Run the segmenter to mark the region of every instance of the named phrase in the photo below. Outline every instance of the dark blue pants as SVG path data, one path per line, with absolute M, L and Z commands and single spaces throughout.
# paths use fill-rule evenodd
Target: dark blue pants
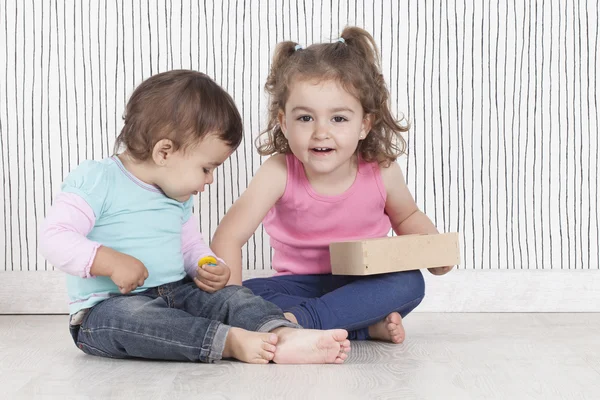
M 424 296 L 424 280 L 420 270 L 409 271 L 360 277 L 354 276 L 322 275 L 290 275 L 251 279 L 242 284 L 256 294 L 280 307 L 285 312 L 292 312 L 303 328 L 324 329 L 342 328 L 349 330 L 349 340 L 369 340 L 368 330 L 369 326 L 383 319 L 394 310 L 404 317 L 420 304 Z

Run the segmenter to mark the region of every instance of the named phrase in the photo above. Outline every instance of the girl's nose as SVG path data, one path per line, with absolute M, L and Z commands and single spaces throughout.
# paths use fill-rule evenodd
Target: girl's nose
M 313 134 L 315 138 L 321 139 L 325 139 L 329 137 L 329 124 L 325 123 L 320 123 L 316 124 L 315 130 Z

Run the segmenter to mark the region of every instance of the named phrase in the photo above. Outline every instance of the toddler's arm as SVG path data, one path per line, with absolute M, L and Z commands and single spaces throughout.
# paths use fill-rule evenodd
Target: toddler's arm
M 184 265 L 187 275 L 195 279 L 197 272 L 198 262 L 202 257 L 209 256 L 215 256 L 208 245 L 205 242 L 195 220 L 193 218 L 189 218 L 184 224 L 182 228 L 182 249 L 184 260 Z
M 92 277 L 90 270 L 100 244 L 90 240 L 86 237 L 92 229 L 95 223 L 95 216 L 93 210 L 83 198 L 73 193 L 60 193 L 56 198 L 53 205 L 49 210 L 45 220 L 40 227 L 39 238 L 39 248 L 41 253 L 50 263 L 63 272 L 84 278 Z

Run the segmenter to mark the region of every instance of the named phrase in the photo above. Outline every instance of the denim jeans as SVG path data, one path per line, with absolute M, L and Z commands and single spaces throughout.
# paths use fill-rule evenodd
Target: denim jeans
M 71 334 L 77 346 L 87 354 L 116 358 L 134 358 L 212 362 L 221 359 L 228 331 L 232 327 L 239 327 L 250 331 L 267 332 L 282 326 L 299 327 L 285 319 L 281 309 L 257 296 L 253 295 L 250 290 L 239 286 L 229 286 L 211 294 L 200 290 L 189 278 L 181 281 L 170 283 L 135 294 L 123 295 L 114 295 L 91 308 L 83 319 L 81 325 L 70 325 Z
M 281 307 L 284 311 L 293 313 L 303 328 L 324 329 L 342 328 L 349 330 L 349 340 L 369 340 L 368 330 L 369 326 L 383 319 L 390 313 L 395 311 L 404 317 L 420 304 L 424 296 L 424 280 L 420 270 L 409 271 L 368 276 L 306 275 L 286 275 L 246 280 L 243 284 L 255 294 Z

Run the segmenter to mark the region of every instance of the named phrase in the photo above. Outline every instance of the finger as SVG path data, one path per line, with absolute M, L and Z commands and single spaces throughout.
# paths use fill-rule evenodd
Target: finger
M 197 275 L 207 281 L 216 282 L 222 281 L 221 280 L 221 276 L 210 272 L 205 270 L 199 269 Z
M 222 265 L 218 265 L 216 266 L 205 264 L 201 269 L 208 272 L 212 273 L 216 275 L 222 275 L 224 274 L 227 267 L 225 267 Z
M 208 280 L 203 277 L 199 276 L 198 276 L 193 279 L 198 281 L 202 283 L 207 286 L 211 286 L 215 283 L 213 282 Z
M 148 278 L 149 274 L 147 269 L 145 269 L 144 276 L 144 280 Z
M 221 282 L 217 281 L 209 281 L 203 278 L 200 278 L 199 281 L 203 283 L 203 284 L 212 288 L 216 290 L 216 289 L 220 289 L 223 286 Z
M 445 274 L 451 270 L 453 268 L 451 267 L 436 267 L 435 269 L 434 267 L 432 273 L 436 275 L 441 275 Z
M 215 292 L 215 289 L 203 283 L 203 282 L 196 278 L 194 278 L 194 281 L 198 287 L 206 292 L 211 293 Z

